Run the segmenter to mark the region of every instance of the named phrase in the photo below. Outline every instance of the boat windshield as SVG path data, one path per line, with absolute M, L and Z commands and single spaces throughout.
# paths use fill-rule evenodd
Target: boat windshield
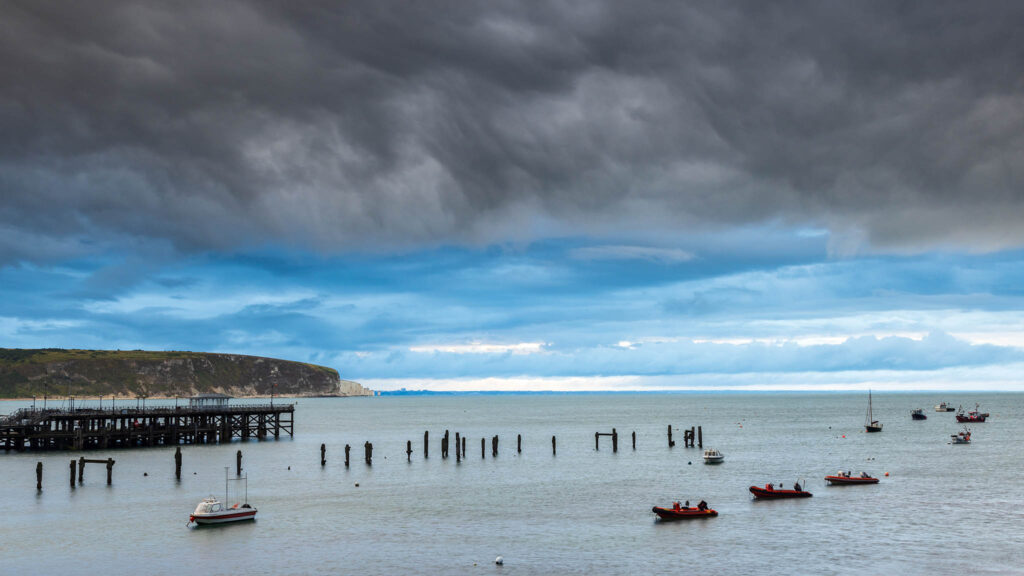
M 207 514 L 221 511 L 222 507 L 220 502 L 216 501 L 204 501 L 199 503 L 195 510 L 194 514 Z

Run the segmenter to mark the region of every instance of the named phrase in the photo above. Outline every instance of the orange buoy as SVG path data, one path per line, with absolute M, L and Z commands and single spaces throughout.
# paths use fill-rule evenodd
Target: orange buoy
M 884 476 L 887 477 L 889 476 L 889 473 L 887 472 L 885 472 Z

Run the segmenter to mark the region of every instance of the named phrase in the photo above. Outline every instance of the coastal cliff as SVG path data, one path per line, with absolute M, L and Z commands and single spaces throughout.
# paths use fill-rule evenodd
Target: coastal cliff
M 342 380 L 336 370 L 323 366 L 255 356 L 190 352 L 120 351 L 48 349 L 0 349 L 0 398 L 13 398 L 49 395 L 54 396 L 185 397 L 201 393 L 218 392 L 237 397 L 256 396 L 356 396 L 373 395 L 371 391 L 352 381 Z

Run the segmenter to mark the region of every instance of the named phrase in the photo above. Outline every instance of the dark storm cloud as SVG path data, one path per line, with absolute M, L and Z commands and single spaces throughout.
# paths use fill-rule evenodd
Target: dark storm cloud
M 1019 3 L 857 3 L 471 2 L 275 3 L 58 3 L 4 2 L 0 17 L 0 263 L 120 251 L 164 255 L 168 244 L 180 251 L 231 250 L 282 244 L 328 252 L 455 243 L 487 243 L 582 235 L 646 238 L 769 222 L 828 228 L 835 250 L 997 249 L 1024 244 L 1024 71 L 1024 44 L 1014 39 L 1024 12 Z

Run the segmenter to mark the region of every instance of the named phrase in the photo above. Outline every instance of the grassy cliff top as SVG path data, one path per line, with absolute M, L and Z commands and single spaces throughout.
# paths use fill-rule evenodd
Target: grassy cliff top
M 271 360 L 278 362 L 292 362 L 285 360 L 236 354 L 210 353 L 187 351 L 104 350 L 63 349 L 57 348 L 30 349 L 0 348 L 0 364 L 41 364 L 82 360 L 128 360 L 156 362 L 174 359 L 198 359 L 207 357 L 230 356 Z M 337 371 L 332 368 L 308 363 L 296 362 L 315 370 L 337 375 Z

